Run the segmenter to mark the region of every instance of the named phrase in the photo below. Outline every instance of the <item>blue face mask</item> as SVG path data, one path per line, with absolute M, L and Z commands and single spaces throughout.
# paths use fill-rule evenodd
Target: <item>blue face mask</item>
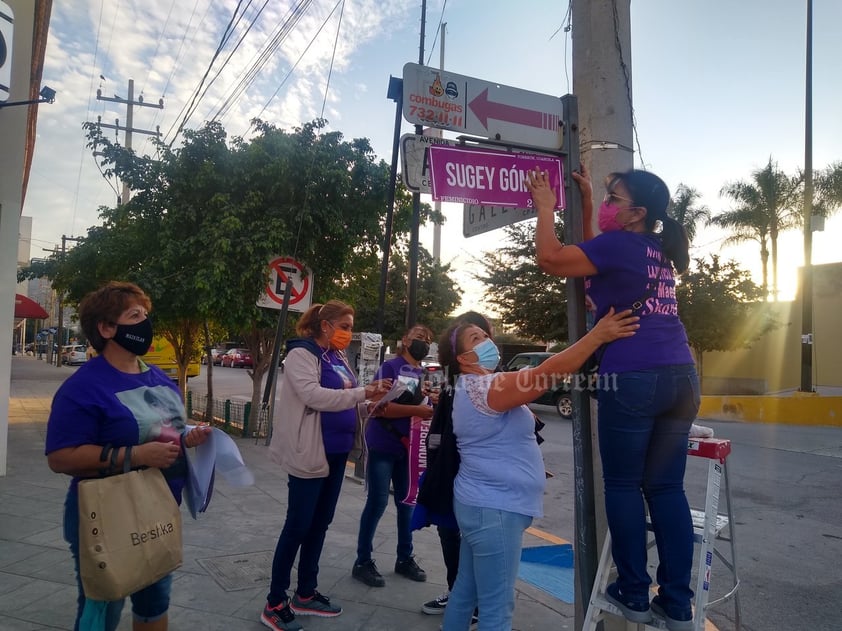
M 500 362 L 500 355 L 498 349 L 492 340 L 488 338 L 474 347 L 472 350 L 476 354 L 478 359 L 477 363 L 481 367 L 488 370 L 494 370 Z

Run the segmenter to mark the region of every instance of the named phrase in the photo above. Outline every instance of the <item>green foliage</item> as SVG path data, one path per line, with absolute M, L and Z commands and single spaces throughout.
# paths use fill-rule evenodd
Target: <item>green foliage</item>
M 59 261 L 55 256 L 27 271 L 31 276 L 46 275 L 74 302 L 109 279 L 128 280 L 139 284 L 152 298 L 156 331 L 172 342 L 183 373 L 203 343 L 206 323 L 225 331 L 228 338 L 241 340 L 249 347 L 255 361 L 253 411 L 259 410 L 259 384 L 270 363 L 278 312 L 255 306 L 268 278 L 267 262 L 279 255 L 290 255 L 305 263 L 316 279 L 314 301 L 347 295 L 352 305 L 376 305 L 390 166 L 376 159 L 367 139 L 344 140 L 339 132 L 322 133 L 326 121 L 318 120 L 289 131 L 256 121 L 257 134 L 248 141 L 238 138 L 230 141 L 221 125 L 212 122 L 197 130 L 185 131 L 182 146 L 174 149 L 157 144 L 158 160 L 143 159 L 104 138 L 95 125 L 87 125 L 89 146 L 101 153 L 104 172 L 128 182 L 134 194 L 130 201 L 115 208 L 100 208 L 101 225 L 90 228 L 87 235 Z M 433 266 L 428 257 L 422 260 L 419 290 L 419 311 L 435 319 L 458 303 L 458 295 L 447 274 L 449 268 Z M 392 248 L 403 248 L 411 218 L 410 196 L 402 186 L 397 190 Z M 405 309 L 406 265 L 398 255 L 391 271 L 389 308 Z M 422 221 L 430 217 L 429 207 L 423 206 Z
M 713 351 L 726 351 L 749 347 L 766 333 L 778 324 L 762 300 L 763 292 L 750 278 L 749 272 L 743 270 L 733 261 L 722 263 L 717 255 L 712 255 L 709 259 L 697 258 L 683 275 L 676 289 L 680 317 L 686 328 L 689 342 L 701 363 L 702 352 Z
M 710 222 L 710 211 L 707 206 L 698 204 L 700 196 L 697 190 L 680 183 L 678 186 L 667 210 L 668 215 L 677 220 L 686 230 L 688 238 L 692 243 L 696 235 L 697 226 L 700 222 L 705 223 Z
M 535 228 L 534 222 L 528 221 L 507 226 L 504 230 L 507 238 L 504 245 L 496 251 L 487 253 L 481 264 L 484 271 L 476 276 L 486 287 L 484 295 L 487 302 L 493 306 L 505 324 L 513 328 L 516 334 L 535 340 L 567 340 L 566 289 L 566 279 L 548 275 L 539 269 L 535 262 L 534 234 Z M 557 228 L 561 237 L 560 224 Z
M 732 200 L 736 206 L 712 217 L 710 223 L 732 231 L 723 244 L 757 241 L 760 245 L 764 298 L 768 293 L 768 262 L 771 246 L 772 282 L 772 296 L 777 296 L 777 247 L 779 234 L 802 224 L 801 215 L 798 211 L 799 203 L 798 194 L 800 182 L 798 178 L 787 176 L 770 157 L 766 166 L 753 172 L 750 181 L 738 181 L 725 184 L 720 193 Z

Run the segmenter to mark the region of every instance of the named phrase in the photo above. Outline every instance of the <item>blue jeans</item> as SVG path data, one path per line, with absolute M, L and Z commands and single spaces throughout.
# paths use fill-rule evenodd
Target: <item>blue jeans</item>
M 649 601 L 648 589 L 651 581 L 647 571 L 646 533 L 644 499 L 648 505 L 659 557 L 657 576 L 660 594 L 668 607 L 689 611 L 693 593 L 690 587 L 693 553 L 693 530 L 689 507 L 683 485 L 686 464 L 689 429 L 698 412 L 700 397 L 698 378 L 693 365 L 677 365 L 642 371 L 619 373 L 615 390 L 605 389 L 599 391 L 599 446 L 604 477 L 606 514 L 612 541 L 612 555 L 618 571 L 618 586 L 627 600 L 643 604 Z
M 480 610 L 480 631 L 511 631 L 515 599 L 515 586 L 521 554 L 523 533 L 532 524 L 532 517 L 525 515 L 496 509 L 468 506 L 454 499 L 454 509 L 461 533 L 461 542 L 458 572 L 445 612 L 442 631 L 468 631 L 475 607 Z
M 164 616 L 168 611 L 172 580 L 172 576 L 168 575 L 155 583 L 131 595 L 133 616 L 137 620 L 143 622 L 153 622 Z M 78 631 L 79 624 L 86 598 L 84 593 L 80 575 L 79 560 L 79 522 L 78 495 L 75 489 L 66 496 L 63 531 L 65 539 L 69 544 L 74 562 L 74 568 L 77 584 L 77 610 L 74 626 L 74 631 Z M 106 622 L 105 631 L 113 631 L 117 629 L 124 604 L 124 599 L 109 602 L 106 607 Z
M 320 558 L 327 530 L 334 516 L 344 477 L 348 453 L 327 454 L 329 469 L 328 477 L 319 478 L 300 478 L 292 475 L 288 475 L 288 503 L 286 519 L 274 553 L 270 591 L 266 600 L 273 607 L 288 599 L 286 592 L 290 585 L 292 569 L 296 556 L 299 552 L 297 592 L 302 598 L 312 597 L 316 589 Z
M 397 561 L 407 561 L 413 554 L 411 523 L 413 507 L 402 502 L 409 490 L 408 456 L 405 452 L 402 456 L 370 449 L 366 469 L 367 498 L 361 517 L 358 538 L 356 563 L 362 563 L 372 559 L 373 541 L 379 521 L 388 505 L 390 482 L 393 488 L 394 500 L 397 511 Z

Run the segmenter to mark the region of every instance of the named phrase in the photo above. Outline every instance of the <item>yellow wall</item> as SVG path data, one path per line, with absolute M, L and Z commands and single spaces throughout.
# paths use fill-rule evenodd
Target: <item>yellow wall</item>
M 801 300 L 799 295 L 794 302 L 769 303 L 782 326 L 766 334 L 749 349 L 724 352 L 708 352 L 703 355 L 703 394 L 737 393 L 742 394 L 762 394 L 796 389 L 800 388 L 801 362 Z M 842 306 L 842 262 L 814 266 L 813 331 L 813 386 L 842 388 L 842 327 L 838 324 Z

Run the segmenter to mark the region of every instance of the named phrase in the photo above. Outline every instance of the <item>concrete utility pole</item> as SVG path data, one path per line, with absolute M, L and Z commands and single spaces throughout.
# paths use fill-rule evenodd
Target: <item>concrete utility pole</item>
M 434 222 L 433 243 L 433 258 L 436 264 L 440 264 L 441 260 L 441 232 L 442 224 L 437 221 Z M 444 71 L 445 47 L 445 36 L 447 23 L 442 23 L 440 29 L 440 70 Z M 441 213 L 442 207 L 440 201 L 434 201 L 434 209 L 436 213 Z M 434 132 L 438 138 L 443 138 L 443 130 L 437 128 L 428 130 Z
M 63 296 L 59 293 L 57 296 L 58 304 L 57 327 L 56 337 L 58 349 L 57 348 L 56 367 L 62 367 L 62 348 L 64 344 L 63 308 Z M 62 234 L 61 260 L 63 263 L 66 252 L 66 245 L 67 241 L 79 242 L 81 239 L 73 237 L 68 237 Z
M 632 104 L 630 23 L 630 0 L 572 0 L 572 57 L 573 91 L 578 100 L 581 160 L 591 174 L 594 186 L 594 202 L 597 208 L 605 194 L 603 178 L 611 172 L 628 170 L 634 164 Z M 575 482 L 592 491 L 591 501 L 576 507 L 585 513 L 576 516 L 576 571 L 575 628 L 582 628 L 585 612 L 596 571 L 599 553 L 607 528 L 605 520 L 601 468 L 599 464 L 596 423 L 592 421 L 590 431 L 591 445 L 590 462 L 583 462 L 584 479 Z M 594 403 L 591 418 L 596 419 Z
M 119 123 L 119 119 L 115 120 L 115 125 L 101 123 L 101 117 L 98 117 L 98 126 L 125 132 L 125 136 L 124 147 L 128 150 L 132 150 L 132 133 L 138 133 L 160 137 L 160 130 L 157 126 L 155 131 L 141 129 L 133 127 L 133 108 L 135 105 L 143 107 L 149 107 L 159 109 L 163 109 L 164 105 L 162 97 L 157 104 L 145 103 L 141 95 L 136 102 L 134 99 L 134 80 L 130 79 L 128 85 L 128 98 L 124 99 L 116 95 L 113 97 L 103 97 L 101 93 L 101 89 L 97 89 L 97 100 L 127 104 L 126 125 L 121 127 Z M 124 181 L 120 203 L 124 204 L 129 201 L 130 191 L 127 182 Z

